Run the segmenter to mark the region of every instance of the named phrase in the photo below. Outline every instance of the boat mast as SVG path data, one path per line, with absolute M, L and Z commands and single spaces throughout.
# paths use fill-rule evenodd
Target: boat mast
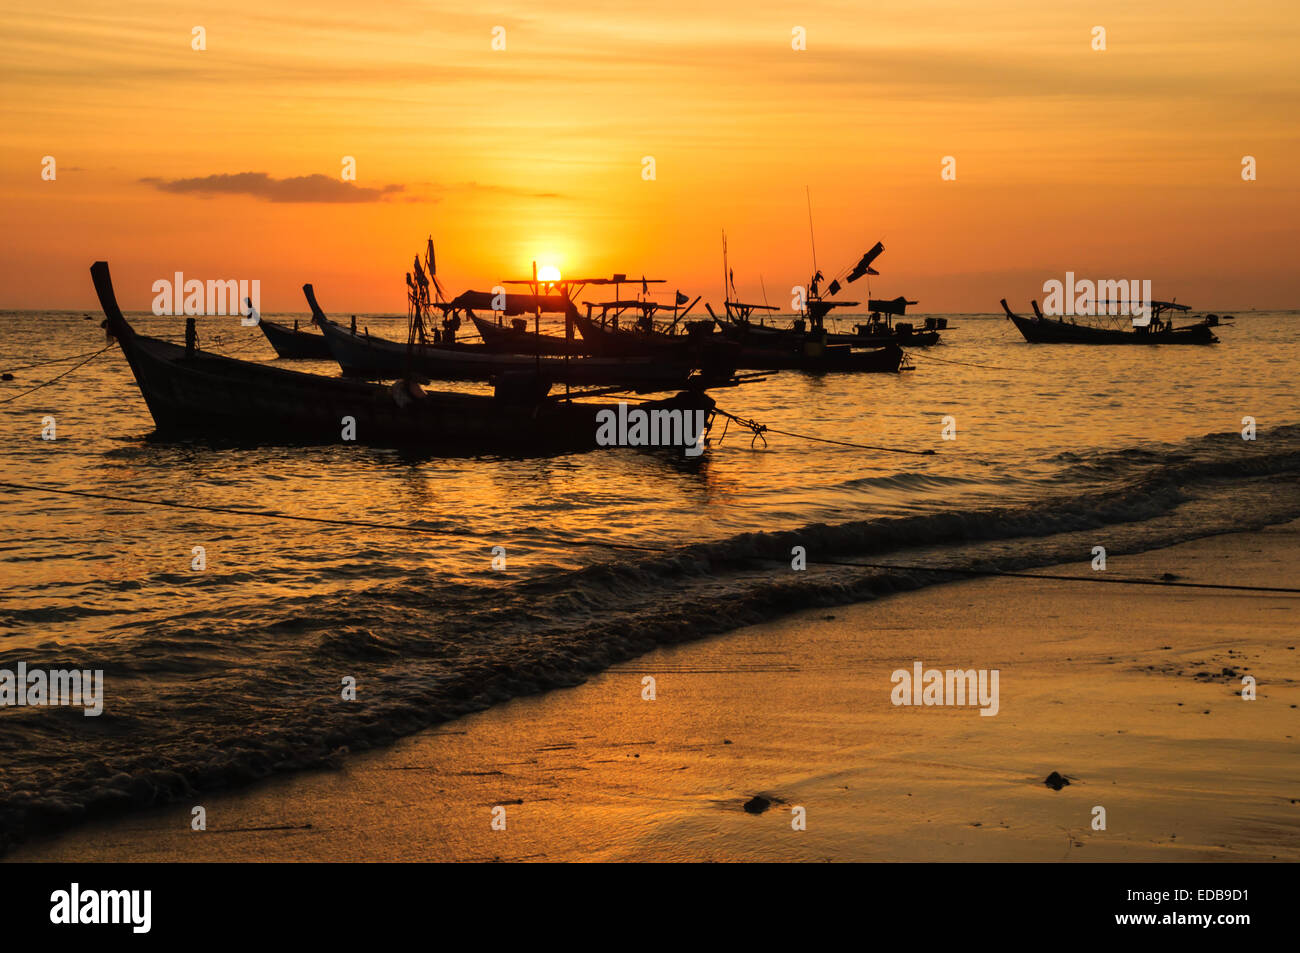
M 815 245 L 815 233 L 811 205 L 810 188 L 807 184 L 805 188 L 810 234 L 810 243 L 813 267 L 812 277 L 809 284 L 808 293 L 805 297 L 805 315 L 809 322 L 809 330 L 813 328 L 814 324 L 820 324 L 820 319 L 814 320 L 811 304 L 814 297 L 820 298 L 820 294 L 817 288 L 817 276 L 819 272 L 817 264 Z
M 817 270 L 817 264 L 815 248 L 815 236 L 811 206 L 810 191 L 810 187 L 806 185 L 806 196 L 808 215 L 810 230 L 810 242 L 812 254 L 813 268 L 814 275 Z

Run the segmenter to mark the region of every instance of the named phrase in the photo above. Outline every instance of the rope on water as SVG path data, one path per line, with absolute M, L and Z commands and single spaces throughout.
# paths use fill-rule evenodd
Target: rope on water
M 432 527 L 409 524 L 398 524 L 283 513 L 269 510 L 253 510 L 102 493 L 76 489 L 26 484 L 0 480 L 0 487 L 60 495 L 167 508 L 209 512 L 238 516 L 274 519 L 434 535 L 464 537 L 464 530 L 443 530 Z M 565 538 L 548 542 L 577 546 L 603 546 L 613 548 L 665 553 L 671 550 L 634 544 Z
M 83 353 L 66 356 L 36 363 L 8 368 L 3 372 L 8 373 L 15 371 L 31 369 L 74 360 L 98 353 L 94 351 L 88 351 Z
M 93 354 L 73 367 L 55 377 L 25 391 L 4 399 L 1 403 L 7 403 L 18 399 L 56 382 L 89 363 L 116 345 L 114 341 Z
M 766 439 L 762 436 L 767 433 L 778 434 L 795 438 L 859 449 L 914 455 L 935 455 L 934 449 L 916 450 L 862 444 L 819 437 L 773 428 L 750 419 L 740 417 L 716 407 L 715 412 L 752 431 L 757 439 L 763 438 L 766 447 Z M 727 431 L 724 427 L 724 438 Z
M 1080 576 L 957 567 L 920 566 L 818 559 L 811 565 L 820 565 L 905 572 L 917 572 L 978 577 L 998 577 L 1023 579 L 1233 591 L 1253 593 L 1300 594 L 1300 588 L 1257 586 L 1140 579 L 1128 577 Z M 0 481 L 0 487 L 133 504 L 235 515 L 435 535 L 465 535 L 459 530 L 440 530 L 432 527 L 351 520 L 214 506 L 92 492 L 82 490 Z M 584 540 L 568 538 L 551 538 L 542 544 L 598 547 L 670 555 L 679 548 L 659 547 L 602 540 Z M 761 562 L 786 562 L 785 558 L 754 556 L 748 558 Z
M 949 364 L 964 366 L 982 369 L 991 369 L 1012 371 L 1021 370 L 1025 368 L 1012 368 L 1003 366 L 971 363 L 936 357 L 928 353 L 921 353 L 913 351 L 907 356 L 912 357 L 919 357 L 923 359 Z

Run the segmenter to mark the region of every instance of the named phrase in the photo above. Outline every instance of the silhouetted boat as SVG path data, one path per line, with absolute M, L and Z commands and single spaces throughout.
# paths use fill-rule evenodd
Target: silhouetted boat
M 926 347 L 940 342 L 940 331 L 947 330 L 947 319 L 943 317 L 925 317 L 923 326 L 918 328 L 911 322 L 896 320 L 906 314 L 906 308 L 917 303 L 900 296 L 894 299 L 868 299 L 870 314 L 868 322 L 855 324 L 853 333 L 828 332 L 827 339 L 830 344 L 847 344 L 859 347 L 869 347 L 892 343 L 907 347 Z M 839 301 L 839 305 L 852 303 Z
M 781 327 L 753 321 L 754 312 L 779 310 L 774 306 L 741 302 L 733 299 L 734 281 L 725 260 L 725 240 L 724 236 L 724 271 L 727 289 L 725 312 L 723 318 L 714 317 L 723 333 L 749 347 L 766 347 L 795 348 L 804 340 L 863 348 L 874 348 L 893 344 L 909 347 L 924 347 L 939 343 L 941 331 L 947 329 L 947 318 L 927 317 L 921 329 L 910 322 L 894 320 L 905 315 L 907 306 L 917 304 L 901 296 L 893 299 L 868 299 L 870 315 L 867 321 L 854 325 L 852 333 L 831 331 L 825 327 L 824 319 L 835 309 L 859 306 L 859 301 L 831 300 L 842 288 L 838 278 L 830 280 L 823 293 L 824 276 L 817 270 L 809 282 L 802 312 L 787 326 Z M 878 242 L 850 269 L 845 267 L 840 274 L 848 284 L 865 275 L 879 275 L 871 265 L 884 251 L 883 243 Z
M 609 278 L 564 280 L 543 284 L 553 293 L 496 295 L 470 291 L 451 302 L 451 307 L 465 310 L 486 344 L 496 351 L 513 353 L 669 359 L 701 366 L 724 367 L 726 354 L 738 351 L 714 333 L 712 321 L 683 321 L 699 298 L 687 305 L 688 297 L 676 291 L 672 305 L 656 302 L 647 297 L 622 300 L 616 296 L 619 285 L 637 283 L 623 274 Z M 536 314 L 564 314 L 566 337 L 529 330 L 525 319 L 517 315 Z M 611 302 L 585 303 L 587 315 L 583 318 L 572 297 L 588 285 L 615 285 L 616 297 Z M 492 322 L 473 313 L 474 307 L 485 311 L 490 304 L 495 318 Z M 672 321 L 658 323 L 654 319 L 661 312 L 673 314 Z M 640 279 L 645 290 L 650 283 L 663 284 L 663 279 Z M 531 280 L 525 283 L 537 288 L 544 285 Z M 574 338 L 573 329 L 581 335 L 581 341 Z
M 1172 321 L 1162 316 L 1169 312 L 1188 312 L 1190 307 L 1169 302 L 1152 301 L 1149 326 L 1123 327 L 1104 327 L 1045 317 L 1040 310 L 1036 300 L 1031 302 L 1034 313 L 1033 317 L 1020 316 L 1011 311 L 1006 300 L 1002 299 L 1001 304 L 1007 316 L 1029 343 L 1064 343 L 1100 345 L 1213 344 L 1219 341 L 1211 329 L 1218 324 L 1217 316 L 1207 316 L 1197 323 L 1174 328 Z
M 578 356 L 592 353 L 582 342 L 569 340 L 555 335 L 539 334 L 527 329 L 527 322 L 521 318 L 512 318 L 510 324 L 495 323 L 470 312 L 469 316 L 487 349 L 497 353 L 560 356 Z
M 259 326 L 280 359 L 310 359 L 329 360 L 333 357 L 323 335 L 300 331 L 296 325 L 292 328 L 259 318 Z
M 791 347 L 768 346 L 758 347 L 742 346 L 738 360 L 738 367 L 749 370 L 799 370 L 814 373 L 839 372 L 874 373 L 889 373 L 912 369 L 905 361 L 905 352 L 895 343 L 872 349 L 860 349 L 844 345 L 831 345 L 813 341 L 806 341 Z
M 772 307 L 726 300 L 727 318 L 719 320 L 710 305 L 705 306 L 723 332 L 738 341 L 742 347 L 736 361 L 738 368 L 753 370 L 800 370 L 815 373 L 831 372 L 886 373 L 911 369 L 900 346 L 892 342 L 874 348 L 860 349 L 847 344 L 830 344 L 824 327 L 809 331 L 803 328 L 803 319 L 798 319 L 793 329 L 772 328 L 754 324 L 749 317 L 755 309 Z
M 621 386 L 637 392 L 667 391 L 687 387 L 692 379 L 692 367 L 686 363 L 644 358 L 561 357 L 500 352 L 478 344 L 431 344 L 424 342 L 401 343 L 346 329 L 329 319 L 317 304 L 311 284 L 303 287 L 316 324 L 320 327 L 333 356 L 347 376 L 369 379 L 394 379 L 413 374 L 427 379 L 485 381 L 511 371 L 533 371 L 552 383 L 585 386 Z M 727 375 L 717 375 L 709 383 L 720 384 Z
M 416 447 L 435 454 L 494 452 L 510 455 L 596 449 L 599 412 L 626 413 L 626 405 L 577 401 L 545 396 L 545 384 L 508 375 L 495 396 L 425 391 L 405 379 L 389 386 L 304 373 L 204 352 L 198 348 L 191 318 L 185 346 L 137 334 L 122 315 L 115 298 L 108 265 L 103 261 L 92 264 L 91 273 L 105 317 L 105 327 L 120 345 L 161 436 L 223 436 L 251 442 L 265 441 L 298 444 L 343 442 L 344 428 L 350 425 L 358 444 Z M 712 420 L 714 401 L 700 390 L 689 390 L 663 400 L 640 402 L 634 407 L 648 411 L 702 412 L 706 423 Z

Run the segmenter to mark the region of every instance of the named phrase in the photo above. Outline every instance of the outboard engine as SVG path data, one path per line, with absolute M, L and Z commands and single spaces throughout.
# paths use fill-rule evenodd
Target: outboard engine
M 1214 327 L 1219 325 L 1219 317 L 1214 314 L 1209 314 L 1205 316 L 1205 324 L 1210 327 Z

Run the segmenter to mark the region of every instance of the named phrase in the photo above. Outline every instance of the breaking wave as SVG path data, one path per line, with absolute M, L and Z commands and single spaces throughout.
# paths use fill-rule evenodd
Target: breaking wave
M 1261 431 L 1255 442 L 1218 433 L 1176 445 L 1059 455 L 1056 481 L 1033 504 L 945 509 L 905 516 L 806 525 L 668 548 L 644 540 L 649 551 L 593 550 L 581 568 L 477 587 L 460 586 L 429 568 L 342 585 L 328 598 L 287 594 L 227 605 L 222 613 L 180 612 L 91 645 L 47 642 L 33 648 L 0 652 L 0 668 L 104 669 L 105 713 L 89 719 L 78 709 L 14 708 L 6 711 L 0 791 L 0 850 L 22 839 L 115 812 L 146 808 L 295 769 L 336 765 L 346 755 L 513 697 L 579 683 L 589 674 L 662 645 L 708 636 L 808 608 L 857 602 L 948 581 L 956 576 L 914 567 L 1008 570 L 1073 562 L 1086 567 L 1092 545 L 1102 542 L 1110 553 L 1136 552 L 1213 534 L 1252 529 L 1300 517 L 1300 426 Z M 49 609 L 6 611 L 7 622 L 40 622 Z M 342 679 L 356 678 L 357 700 L 340 700 Z M 793 548 L 806 549 L 808 571 L 791 570 Z M 832 565 L 856 559 L 894 568 Z

